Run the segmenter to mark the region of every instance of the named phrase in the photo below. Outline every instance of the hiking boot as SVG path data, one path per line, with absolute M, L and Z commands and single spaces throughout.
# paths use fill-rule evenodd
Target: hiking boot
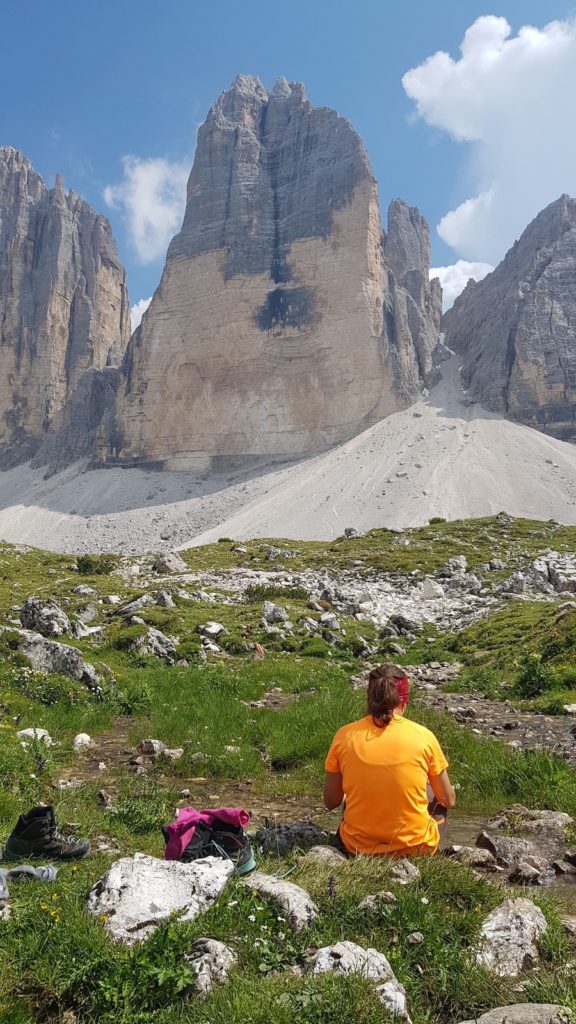
M 190 840 L 180 858 L 180 863 L 190 863 L 194 861 L 208 856 L 212 853 L 211 846 L 211 829 L 201 821 L 196 827 L 192 839 Z M 166 842 L 168 838 L 168 833 L 164 832 Z
M 8 838 L 3 853 L 4 860 L 9 861 L 39 858 L 50 860 L 75 860 L 84 858 L 90 851 L 90 842 L 86 839 L 78 839 L 62 835 L 58 830 L 52 806 L 34 808 L 20 817 L 14 829 Z
M 247 874 L 256 868 L 256 862 L 248 839 L 240 828 L 236 830 L 232 825 L 223 830 L 216 829 L 212 830 L 212 845 L 216 854 L 232 861 L 236 874 L 241 876 Z

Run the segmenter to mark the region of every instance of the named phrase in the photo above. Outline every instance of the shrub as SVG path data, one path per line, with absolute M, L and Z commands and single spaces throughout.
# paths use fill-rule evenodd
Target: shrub
M 309 637 L 304 640 L 300 649 L 302 653 L 310 657 L 324 658 L 332 655 L 332 651 L 329 644 L 321 638 L 317 637 Z
M 519 697 L 527 699 L 533 698 L 556 688 L 557 683 L 553 670 L 543 665 L 539 654 L 534 652 L 524 655 L 519 664 L 519 669 L 514 682 L 514 693 Z
M 23 748 L 17 736 L 17 727 L 10 723 L 0 723 L 0 776 L 2 780 L 2 787 L 0 791 L 0 818 L 2 818 L 5 806 L 12 815 L 12 804 L 17 805 L 17 800 L 30 797 L 35 785 L 35 781 L 30 774 L 34 770 L 31 747 Z M 48 749 L 42 744 L 44 755 Z M 21 805 L 17 813 L 22 813 Z
M 77 558 L 77 569 L 80 574 L 92 576 L 97 575 L 108 575 L 118 566 L 118 560 L 117 556 L 109 554 L 103 554 L 101 555 L 82 555 Z
M 146 634 L 146 629 L 144 626 L 134 625 L 122 629 L 113 639 L 112 646 L 118 650 L 130 650 L 138 639 Z
M 433 516 L 435 517 L 431 517 L 429 521 L 429 525 L 434 525 L 441 524 L 447 522 L 447 520 L 443 517 L 437 516 Z
M 8 630 L 0 635 L 0 657 L 9 657 L 12 661 L 23 665 L 28 664 L 24 656 L 17 653 L 21 640 L 21 636 L 15 631 Z
M 141 835 L 153 832 L 159 829 L 171 819 L 172 812 L 169 806 L 167 792 L 162 790 L 153 781 L 129 788 L 118 803 L 116 820 L 126 826 L 130 832 Z
M 218 638 L 222 650 L 231 655 L 245 655 L 249 649 L 246 641 L 242 638 L 224 634 Z M 179 655 L 181 652 L 179 646 Z
M 477 693 L 486 697 L 495 698 L 501 695 L 501 685 L 499 673 L 495 670 L 485 667 L 465 668 L 456 679 L 444 687 L 444 692 L 465 693 Z
M 117 699 L 120 706 L 121 713 L 129 715 L 144 714 L 149 711 L 152 706 L 152 696 L 148 686 L 143 682 L 136 681 L 127 685 L 123 690 L 117 693 Z
M 29 667 L 22 666 L 10 669 L 3 680 L 9 687 L 22 693 L 25 697 L 46 706 L 53 706 L 59 704 L 71 706 L 88 703 L 93 700 L 93 696 L 84 684 L 63 676 L 53 675 L 49 676 L 43 673 L 37 672 Z
M 353 637 L 349 644 L 349 648 L 354 657 L 363 657 L 366 653 L 366 641 L 361 639 L 357 637 Z
M 552 697 L 548 702 L 542 705 L 539 705 L 539 709 L 543 714 L 556 716 L 561 715 L 563 716 L 568 714 L 564 706 L 565 698 L 557 697 Z
M 202 645 L 199 637 L 188 635 L 181 640 L 178 646 L 178 659 L 183 659 L 189 661 L 193 661 L 197 658 Z
M 560 689 L 576 689 L 576 668 L 562 665 L 563 666 L 555 666 L 554 673 L 557 687 Z

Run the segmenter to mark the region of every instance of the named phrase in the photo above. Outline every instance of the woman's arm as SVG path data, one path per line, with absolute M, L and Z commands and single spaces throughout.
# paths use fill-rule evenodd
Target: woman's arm
M 324 804 L 327 809 L 331 810 L 339 807 L 342 803 L 344 796 L 341 773 L 326 772 L 323 793 Z
M 437 801 L 445 807 L 449 809 L 454 807 L 456 803 L 456 793 L 450 781 L 447 771 L 443 770 L 440 774 L 429 777 L 429 782 Z

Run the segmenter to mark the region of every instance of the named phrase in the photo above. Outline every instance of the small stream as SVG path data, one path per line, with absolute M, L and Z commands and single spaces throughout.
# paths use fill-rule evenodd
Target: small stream
M 479 833 L 485 830 L 491 831 L 488 817 L 479 814 L 473 815 L 452 811 L 449 816 L 446 827 L 441 832 L 440 851 L 452 845 L 474 846 Z M 553 889 L 561 904 L 564 912 L 576 915 L 576 874 L 574 875 L 559 875 L 543 886 L 526 886 L 527 894 L 533 890 L 537 892 L 540 888 Z M 489 881 L 502 885 L 506 883 L 507 871 L 500 874 L 486 876 Z
M 181 805 L 190 804 L 194 806 L 244 806 L 252 812 L 252 825 L 257 828 L 267 823 L 311 820 L 328 831 L 334 832 L 338 821 L 335 812 L 328 812 L 320 801 L 312 801 L 299 795 L 271 796 L 252 791 L 252 784 L 248 780 L 238 783 L 224 782 L 200 776 L 175 780 L 180 791 L 189 790 L 190 795 L 178 801 Z M 63 770 L 61 776 L 64 780 L 72 775 L 80 782 L 101 780 L 103 784 L 111 783 L 109 772 L 128 765 L 131 748 L 127 737 L 132 720 L 125 719 L 121 728 L 97 738 L 95 747 L 86 758 L 79 758 L 73 769 Z M 441 830 L 440 851 L 452 845 L 475 846 L 478 835 L 486 829 L 490 832 L 489 816 L 480 813 L 468 814 L 457 809 L 449 813 L 446 826 Z M 576 915 L 576 875 L 559 875 L 546 888 L 554 888 L 566 912 Z M 506 873 L 486 876 L 489 881 L 503 885 L 506 881 Z M 109 770 L 102 773 L 97 766 L 103 760 Z

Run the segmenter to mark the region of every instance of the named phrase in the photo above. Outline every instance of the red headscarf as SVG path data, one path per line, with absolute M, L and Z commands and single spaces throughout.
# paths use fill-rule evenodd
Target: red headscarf
M 393 679 L 397 686 L 402 704 L 407 705 L 409 700 L 410 688 L 409 678 L 405 676 Z

